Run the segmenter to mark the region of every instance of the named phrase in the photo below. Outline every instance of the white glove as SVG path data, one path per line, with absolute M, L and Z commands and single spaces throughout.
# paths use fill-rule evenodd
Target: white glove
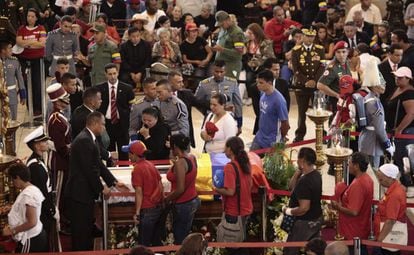
M 349 104 L 349 106 L 348 106 L 350 118 L 354 121 L 355 121 L 356 113 L 356 109 L 354 104 Z
M 409 174 L 410 172 L 410 161 L 408 157 L 403 157 L 403 166 L 404 172 L 405 174 Z
M 56 221 L 56 227 L 59 232 L 60 230 L 60 213 L 58 208 L 56 205 L 55 212 L 55 213 L 53 217 Z
M 387 149 L 386 147 L 386 151 L 392 156 L 390 157 L 393 157 L 395 150 L 395 146 L 392 142 L 391 144 Z
M 337 102 L 337 106 L 343 107 L 344 105 L 345 107 L 344 100 L 341 98 L 339 98 Z

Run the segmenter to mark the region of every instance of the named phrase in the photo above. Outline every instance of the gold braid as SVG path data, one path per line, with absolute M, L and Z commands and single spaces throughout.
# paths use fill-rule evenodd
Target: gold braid
M 0 132 L 3 137 L 6 135 L 7 128 L 10 120 L 10 112 L 9 101 L 8 92 L 4 77 L 4 70 L 3 61 L 0 61 L 0 90 L 1 110 L 0 108 L 1 114 L 1 120 L 2 120 L 0 124 L 1 125 Z

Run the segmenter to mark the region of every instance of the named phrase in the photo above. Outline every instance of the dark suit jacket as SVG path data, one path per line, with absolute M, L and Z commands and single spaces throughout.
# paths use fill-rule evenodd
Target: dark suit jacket
M 374 34 L 374 28 L 373 24 L 372 24 L 368 22 L 364 21 L 364 24 L 362 30 L 364 32 L 368 35 L 369 38 L 372 38 Z
M 108 169 L 102 163 L 98 147 L 93 140 L 91 133 L 85 128 L 75 139 L 71 145 L 70 168 L 68 180 L 65 191 L 65 195 L 71 199 L 83 203 L 90 203 L 97 199 L 103 188 L 100 177 L 102 177 L 105 182 L 109 187 L 114 185 L 116 179 Z
M 191 146 L 195 149 L 195 144 L 194 133 L 192 117 L 192 108 L 193 106 L 200 110 L 202 107 L 200 103 L 197 100 L 191 90 L 187 89 L 182 89 L 178 91 L 177 92 L 177 97 L 183 101 L 187 108 L 188 112 L 188 119 L 189 123 L 190 133 Z
M 386 82 L 385 92 L 381 95 L 380 94 L 380 99 L 383 106 L 387 105 L 386 101 L 391 97 L 396 88 L 395 77 L 393 73 L 392 72 L 392 68 L 390 65 L 388 60 L 385 60 L 385 61 L 379 64 L 378 67 Z
M 368 45 L 369 46 L 371 41 L 369 36 L 365 32 L 361 32 L 357 31 L 356 34 L 356 43 L 355 47 L 360 43 L 364 43 Z M 350 48 L 352 46 L 350 39 L 346 37 L 345 33 L 340 39 L 348 43 Z
M 290 101 L 289 86 L 288 82 L 286 80 L 279 78 L 274 81 L 275 85 L 275 88 L 282 94 L 286 101 L 287 105 L 287 109 L 289 112 L 290 106 Z
M 117 108 L 119 113 L 120 123 L 122 128 L 122 132 L 128 133 L 129 126 L 130 106 L 130 102 L 135 96 L 131 86 L 125 83 L 120 82 L 119 80 L 117 90 L 117 96 L 116 100 L 117 104 Z M 98 111 L 105 115 L 110 102 L 109 101 L 110 92 L 108 86 L 108 81 L 95 86 L 100 90 L 102 99 L 102 103 Z

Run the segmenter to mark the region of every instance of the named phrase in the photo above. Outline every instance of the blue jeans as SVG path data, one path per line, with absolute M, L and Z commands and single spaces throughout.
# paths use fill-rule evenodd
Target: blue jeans
M 140 212 L 139 236 L 138 241 L 139 244 L 147 246 L 157 246 L 162 245 L 160 236 L 156 235 L 155 234 L 158 227 L 158 223 L 160 219 L 160 216 L 162 212 L 162 206 L 158 206 L 153 208 L 143 209 Z
M 185 237 L 190 233 L 195 212 L 197 211 L 201 204 L 201 200 L 197 197 L 185 203 L 178 203 L 174 205 L 173 218 L 173 228 L 175 244 L 181 244 Z

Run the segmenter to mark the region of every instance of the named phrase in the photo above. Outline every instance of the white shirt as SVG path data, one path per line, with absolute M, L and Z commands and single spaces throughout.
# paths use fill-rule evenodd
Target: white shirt
M 209 153 L 213 152 L 214 153 L 223 153 L 225 148 L 225 144 L 227 139 L 233 136 L 236 136 L 238 130 L 237 123 L 232 115 L 228 112 L 218 120 L 215 124 L 219 131 L 216 132 L 212 141 L 206 143 L 206 151 Z M 214 113 L 210 113 L 206 118 L 206 122 L 209 121 L 213 122 L 215 116 L 211 117 Z M 205 122 L 202 128 L 202 131 L 205 131 Z
M 91 135 L 94 142 L 96 141 L 96 137 L 94 133 L 88 128 L 86 128 L 89 132 Z
M 355 5 L 349 10 L 346 20 L 346 22 L 351 21 L 356 11 L 361 11 L 364 19 L 364 21 L 368 22 L 372 24 L 377 25 L 381 23 L 382 22 L 382 18 L 381 13 L 379 9 L 375 4 L 371 4 L 369 8 L 365 11 L 361 8 L 361 4 L 359 3 Z
M 118 79 L 115 84 L 111 84 L 108 80 L 108 87 L 109 91 L 108 96 L 109 96 L 108 101 L 108 107 L 105 116 L 106 119 L 111 119 L 111 102 L 112 88 L 114 85 L 115 97 L 115 101 L 117 98 L 117 89 L 119 81 Z M 119 119 L 119 112 L 117 112 L 117 115 Z
M 37 222 L 35 226 L 28 230 L 23 232 L 20 232 L 13 236 L 13 239 L 20 242 L 23 246 L 27 240 L 40 234 L 43 228 L 43 225 L 40 220 L 41 211 L 42 203 L 45 198 L 39 188 L 33 185 L 30 185 L 23 189 L 17 197 L 8 215 L 8 223 L 12 229 L 26 222 L 27 221 L 26 214 L 26 205 L 36 208 L 36 214 Z
M 152 16 L 148 15 L 146 10 L 145 12 L 144 10 L 143 15 L 145 15 L 147 18 L 148 22 L 145 26 L 144 24 L 144 28 L 150 32 L 152 34 L 154 31 L 155 25 L 157 21 L 160 16 L 166 16 L 165 12 L 163 10 L 159 10 Z
M 362 53 L 364 54 L 360 54 L 359 59 L 360 57 L 360 67 L 363 72 L 364 72 L 365 69 L 368 62 L 371 58 L 375 59 L 375 60 L 377 64 L 377 65 L 381 63 L 380 59 L 378 57 L 371 55 L 368 53 Z

